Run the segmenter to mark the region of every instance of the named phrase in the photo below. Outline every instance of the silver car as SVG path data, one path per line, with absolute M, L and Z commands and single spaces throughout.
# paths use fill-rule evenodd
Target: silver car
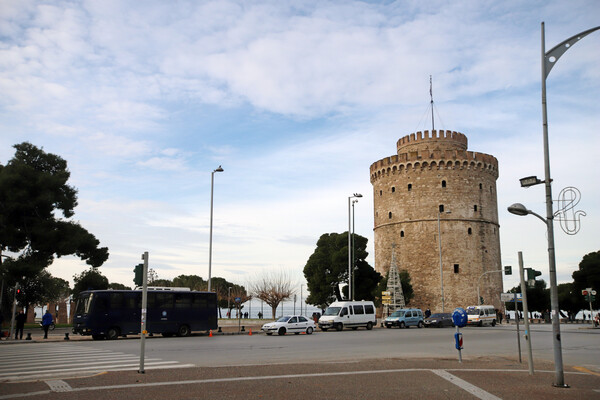
M 297 335 L 301 333 L 312 334 L 315 329 L 315 325 L 314 321 L 303 316 L 299 315 L 294 315 L 290 316 L 284 316 L 273 322 L 264 324 L 261 329 L 264 332 L 268 335 L 272 335 L 275 331 L 278 335 L 284 335 L 289 332 Z

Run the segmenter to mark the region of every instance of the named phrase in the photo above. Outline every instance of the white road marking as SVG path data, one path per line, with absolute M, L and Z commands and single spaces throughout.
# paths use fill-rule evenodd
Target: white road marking
M 72 387 L 69 384 L 62 380 L 48 380 L 44 382 L 49 386 L 52 391 L 57 392 L 67 392 L 72 391 Z
M 457 386 L 473 395 L 482 400 L 501 400 L 499 397 L 495 396 L 472 384 L 463 380 L 448 372 L 444 370 L 430 370 L 435 374 L 443 378 Z

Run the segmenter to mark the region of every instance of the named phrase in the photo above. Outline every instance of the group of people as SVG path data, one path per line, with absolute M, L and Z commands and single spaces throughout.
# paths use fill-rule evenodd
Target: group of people
M 25 323 L 27 318 L 24 312 L 21 309 L 15 316 L 15 333 L 14 340 L 22 340 L 23 336 Z M 53 317 L 49 310 L 46 310 L 45 314 L 43 315 L 41 323 L 44 331 L 44 339 L 48 339 L 48 333 L 49 329 L 53 322 Z M 1 328 L 3 321 L 3 317 L 0 312 L 0 332 L 2 332 Z M 3 336 L 5 335 L 0 335 L 0 340 Z

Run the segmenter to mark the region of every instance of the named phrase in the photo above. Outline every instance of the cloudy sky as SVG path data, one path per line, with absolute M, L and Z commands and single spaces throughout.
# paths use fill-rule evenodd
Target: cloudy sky
M 523 251 L 526 265 L 540 269 L 548 282 L 546 227 L 536 218 L 510 215 L 505 208 L 516 201 L 545 216 L 543 185 L 522 190 L 517 179 L 530 175 L 543 176 L 540 52 L 541 21 L 546 21 L 546 49 L 578 33 L 600 24 L 600 4 L 597 0 L 549 1 L 226 1 L 26 1 L 0 0 L 0 163 L 5 164 L 14 154 L 13 144 L 28 141 L 66 159 L 80 198 L 75 217 L 110 250 L 110 257 L 100 270 L 112 281 L 132 285 L 133 268 L 144 251 L 150 252 L 150 264 L 162 279 L 193 273 L 207 278 L 211 172 L 221 164 L 225 171 L 215 174 L 214 201 L 213 274 L 243 285 L 265 271 L 288 270 L 300 286 L 303 281 L 302 270 L 321 233 L 347 231 L 348 221 L 347 197 L 356 192 L 365 195 L 355 207 L 356 232 L 371 239 L 369 263 L 373 264 L 373 200 L 368 168 L 373 162 L 394 154 L 397 139 L 413 132 L 429 129 L 429 78 L 432 74 L 437 128 L 462 132 L 469 137 L 469 150 L 495 155 L 499 161 L 498 198 L 503 265 L 517 265 L 517 251 Z M 547 79 L 550 144 L 554 199 L 564 187 L 576 186 L 583 196 L 576 209 L 585 211 L 579 234 L 570 237 L 555 225 L 558 280 L 569 281 L 583 255 L 600 249 L 600 222 L 598 153 L 600 146 L 600 30 L 582 40 L 562 57 Z M 81 260 L 67 257 L 54 262 L 51 273 L 68 280 L 87 267 Z M 505 278 L 505 289 L 516 285 L 515 275 Z

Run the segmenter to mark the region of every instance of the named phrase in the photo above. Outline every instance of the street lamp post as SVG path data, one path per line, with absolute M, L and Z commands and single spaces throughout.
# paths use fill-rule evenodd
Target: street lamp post
M 212 256 L 212 243 L 213 221 L 213 205 L 214 183 L 214 176 L 215 172 L 224 172 L 223 168 L 220 166 L 211 173 L 211 191 L 210 214 L 210 222 L 209 245 L 209 259 L 208 282 L 208 291 L 211 292 L 211 278 Z
M 439 258 L 440 272 L 441 294 L 442 308 L 442 312 L 445 312 L 444 287 L 443 286 L 443 269 L 442 256 L 441 233 L 440 216 L 443 211 L 439 210 L 438 211 L 438 246 Z M 450 214 L 451 212 L 446 210 L 445 214 Z
M 355 198 L 352 202 L 352 239 L 351 243 L 352 249 L 352 294 L 351 299 L 354 300 L 355 298 L 355 212 L 354 205 L 359 201 Z
M 300 315 L 304 315 L 303 312 L 303 295 L 302 290 L 303 284 L 301 284 L 300 287 Z
M 352 297 L 352 260 L 351 227 L 351 198 L 360 198 L 363 196 L 358 193 L 354 193 L 353 195 L 348 197 L 348 275 L 348 299 L 350 300 Z
M 562 356 L 560 328 L 560 319 L 557 284 L 555 254 L 554 234 L 553 225 L 554 214 L 553 210 L 549 152 L 546 89 L 546 80 L 549 73 L 557 61 L 567 50 L 584 37 L 600 28 L 600 26 L 584 31 L 565 40 L 547 52 L 545 50 L 545 31 L 544 22 L 541 22 L 541 68 L 543 131 L 544 163 L 545 179 L 546 212 L 546 219 L 528 209 L 521 204 L 514 204 L 508 208 L 509 212 L 521 216 L 532 214 L 546 223 L 547 232 L 549 269 L 553 340 L 555 371 L 555 378 L 554 387 L 568 387 L 564 382 L 564 374 Z M 539 181 L 532 184 L 543 182 Z

